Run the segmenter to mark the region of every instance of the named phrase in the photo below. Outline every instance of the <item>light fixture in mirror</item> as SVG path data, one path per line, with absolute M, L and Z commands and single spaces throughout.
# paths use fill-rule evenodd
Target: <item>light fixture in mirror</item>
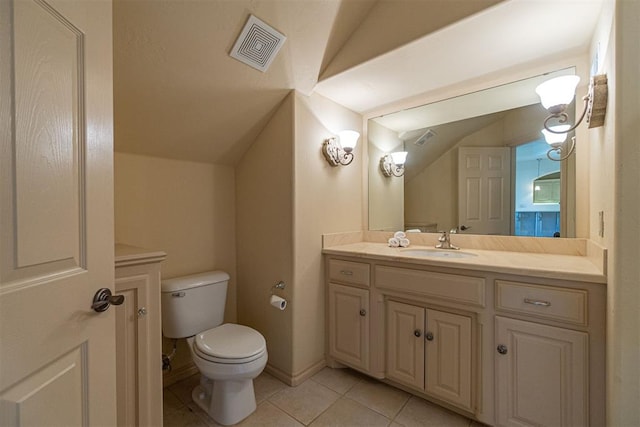
M 332 137 L 324 141 L 323 147 L 322 151 L 326 159 L 331 166 L 345 165 L 345 166 L 351 163 L 354 157 L 353 151 L 355 148 L 360 135 L 357 131 L 349 130 L 344 130 L 338 133 L 338 137 Z
M 559 125 L 553 126 L 550 130 L 544 129 L 541 131 L 545 138 L 545 141 L 551 146 L 547 152 L 547 157 L 553 161 L 562 161 L 567 159 L 573 152 L 575 148 L 575 136 L 571 138 L 572 139 L 568 147 L 565 142 L 570 125 Z
M 401 152 L 393 152 L 393 153 L 384 155 L 380 160 L 380 167 L 383 173 L 387 177 L 392 177 L 390 176 L 400 177 L 404 175 L 404 165 L 408 154 L 405 150 Z
M 464 226 L 473 226 L 464 233 L 483 234 L 509 234 L 518 236 L 549 237 L 559 234 L 563 237 L 575 237 L 575 154 L 562 163 L 549 160 L 546 154 L 550 147 L 540 132 L 540 124 L 548 114 L 535 92 L 535 87 L 551 77 L 575 74 L 575 68 L 568 68 L 516 82 L 372 118 L 368 120 L 369 184 L 369 229 L 389 231 L 415 229 L 427 232 Z M 501 200 L 492 199 L 495 203 L 489 207 L 488 198 L 476 198 L 477 204 L 461 204 L 473 199 L 473 194 L 465 193 L 465 189 L 473 188 L 471 176 L 465 177 L 462 164 L 474 163 L 474 157 L 462 157 L 465 163 L 460 163 L 463 150 L 477 156 L 488 154 L 481 161 L 512 165 L 499 180 L 501 188 L 505 189 Z M 534 204 L 532 181 L 540 176 L 556 172 L 561 174 L 562 203 Z M 408 151 L 402 180 L 389 180 L 381 170 L 380 158 L 394 151 Z M 508 208 L 501 215 L 505 223 L 499 230 L 485 227 L 480 221 L 468 221 L 462 214 L 504 205 Z M 572 121 L 573 101 L 566 111 Z M 481 191 L 495 191 L 495 186 Z M 501 152 L 500 157 L 493 156 L 496 151 Z

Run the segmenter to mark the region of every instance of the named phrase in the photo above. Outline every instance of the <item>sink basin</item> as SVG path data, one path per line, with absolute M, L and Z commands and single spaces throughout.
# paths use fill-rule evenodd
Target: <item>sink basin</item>
M 451 258 L 465 258 L 474 257 L 478 255 L 472 253 L 464 252 L 457 250 L 447 250 L 425 249 L 407 249 L 400 252 L 404 255 L 419 257 L 428 257 Z

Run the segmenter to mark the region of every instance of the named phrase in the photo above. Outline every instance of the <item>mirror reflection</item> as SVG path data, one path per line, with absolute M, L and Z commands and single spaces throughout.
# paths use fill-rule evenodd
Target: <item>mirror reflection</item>
M 541 131 L 543 122 L 548 113 L 540 104 L 534 89 L 539 83 L 556 76 L 574 74 L 575 70 L 571 68 L 370 119 L 368 123 L 369 181 L 369 230 L 408 230 L 431 232 L 455 229 L 463 233 L 548 237 L 575 237 L 575 153 L 563 162 L 552 161 L 546 156 L 549 148 Z M 404 164 L 389 166 L 392 153 L 407 152 Z

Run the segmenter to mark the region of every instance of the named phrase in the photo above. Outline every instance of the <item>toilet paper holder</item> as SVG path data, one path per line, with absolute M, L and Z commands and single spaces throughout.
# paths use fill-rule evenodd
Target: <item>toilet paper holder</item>
M 279 290 L 285 289 L 286 285 L 285 285 L 284 281 L 279 281 L 278 283 L 272 286 L 271 291 L 271 295 L 274 295 L 276 289 L 281 289 Z

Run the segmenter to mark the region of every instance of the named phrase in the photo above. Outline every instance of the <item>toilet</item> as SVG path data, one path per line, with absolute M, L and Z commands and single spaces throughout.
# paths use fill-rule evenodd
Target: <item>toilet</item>
M 161 286 L 163 335 L 168 338 L 186 338 L 194 363 L 201 374 L 201 382 L 192 392 L 192 399 L 219 424 L 228 425 L 238 423 L 256 410 L 256 403 L 253 385 L 253 380 L 263 371 L 268 357 L 264 337 L 257 331 L 249 327 L 230 323 L 223 324 L 227 288 L 230 275 L 221 271 L 213 271 L 173 279 L 163 280 Z

